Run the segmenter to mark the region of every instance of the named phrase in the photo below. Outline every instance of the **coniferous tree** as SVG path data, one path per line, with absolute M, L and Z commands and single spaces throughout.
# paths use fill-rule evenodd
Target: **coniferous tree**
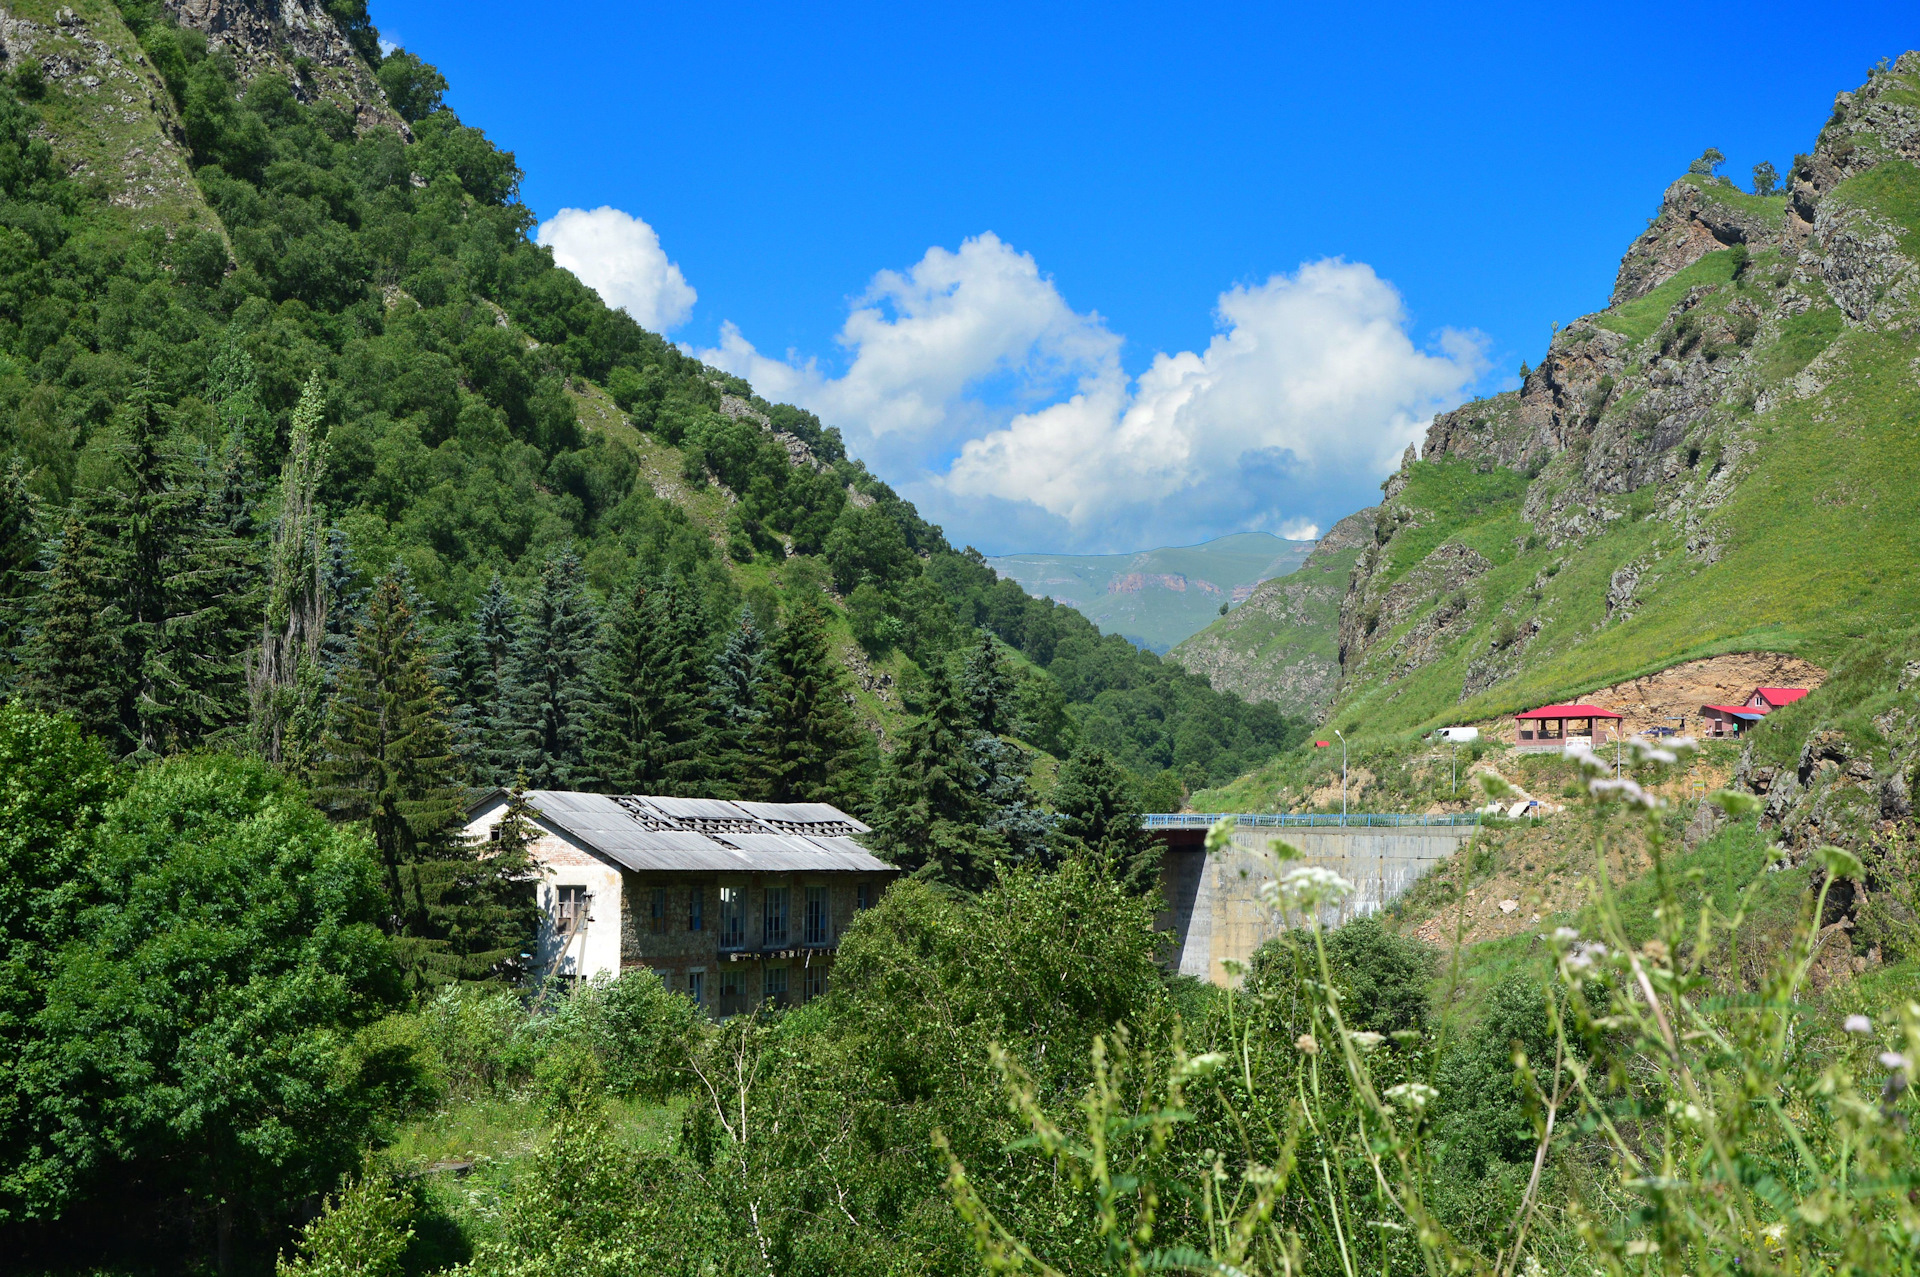
M 617 603 L 602 629 L 596 660 L 594 718 L 587 750 L 589 769 L 598 784 L 617 792 L 692 796 L 700 792 L 709 760 L 706 673 L 700 619 L 682 587 L 669 580 L 655 586 L 639 583 Z
M 168 741 L 175 745 L 209 742 L 240 734 L 249 717 L 246 659 L 255 636 L 261 601 L 261 573 L 254 547 L 250 473 L 244 441 L 235 436 L 229 438 L 217 470 L 208 465 L 201 477 L 189 527 L 173 551 L 163 641 L 156 654 L 156 683 L 165 689 L 171 710 Z
M 0 699 L 8 695 L 18 681 L 18 666 L 24 654 L 21 649 L 28 611 L 35 588 L 35 575 L 39 554 L 35 500 L 27 485 L 25 469 L 16 457 L 0 470 Z
M 738 621 L 721 646 L 708 671 L 707 740 L 706 744 L 708 793 L 717 797 L 737 797 L 754 790 L 752 759 L 753 738 L 764 712 L 764 678 L 765 646 L 750 609 L 742 607 Z
M 1083 855 L 1134 894 L 1144 894 L 1158 887 L 1160 844 L 1141 827 L 1141 811 L 1125 774 L 1106 751 L 1083 744 L 1062 767 L 1051 799 L 1060 816 L 1057 840 L 1070 853 Z
M 571 550 L 561 550 L 544 565 L 537 590 L 529 604 L 516 639 L 510 677 L 496 728 L 515 768 L 536 788 L 571 789 L 586 779 L 585 746 L 592 715 L 592 664 L 596 622 L 585 588 L 580 560 Z
M 48 708 L 70 712 L 120 755 L 148 759 L 168 747 L 194 744 L 198 719 L 169 647 L 168 623 L 182 604 L 181 559 L 198 527 L 196 494 L 183 484 L 178 454 L 142 384 L 129 397 L 118 416 L 120 484 L 100 489 L 77 501 L 56 556 L 50 588 L 42 601 L 38 640 L 31 658 L 34 694 Z
M 978 642 L 968 655 L 962 682 L 963 693 L 978 730 L 995 735 L 1010 734 L 1015 728 L 1017 680 L 995 637 L 983 629 Z
M 404 567 L 396 564 L 375 585 L 331 701 L 320 769 L 320 798 L 338 817 L 366 822 L 383 865 L 394 930 L 423 934 L 427 922 L 423 901 L 405 891 L 403 868 L 425 860 L 446 860 L 453 854 L 449 832 L 461 810 L 445 695 L 432 676 L 429 649 L 417 626 Z
M 817 605 L 807 598 L 791 607 L 768 652 L 764 669 L 764 710 L 749 738 L 754 789 L 768 801 L 823 801 L 846 808 L 860 806 L 874 745 L 855 717 L 844 673 L 830 652 L 824 619 Z
M 993 863 L 1006 853 L 1006 841 L 984 827 L 993 812 L 984 795 L 985 778 L 976 763 L 972 743 L 979 735 L 967 706 L 959 699 L 943 665 L 935 664 L 929 675 L 925 713 L 907 731 L 885 766 L 876 794 L 874 819 L 876 850 L 915 876 L 974 891 L 990 882 Z
M 51 712 L 68 714 L 90 735 L 100 738 L 115 755 L 128 753 L 137 739 L 127 729 L 128 710 L 137 684 L 122 643 L 125 636 L 124 612 L 115 592 L 118 582 L 110 546 L 77 511 L 68 515 L 55 544 L 44 587 L 33 608 L 34 637 L 26 653 L 25 693 L 33 703 Z
M 540 871 L 529 850 L 538 833 L 522 786 L 517 783 L 509 790 L 507 807 L 486 841 L 458 849 L 460 854 L 416 861 L 403 869 L 404 887 L 424 917 L 423 942 L 417 943 L 420 976 L 429 983 L 461 982 L 516 983 L 526 974 L 541 915 L 535 890 Z
M 318 373 L 310 377 L 294 413 L 288 455 L 281 469 L 280 509 L 272 540 L 265 610 L 258 645 L 248 664 L 253 747 L 275 764 L 287 761 L 289 720 L 297 713 L 303 666 L 318 660 L 326 631 L 328 596 L 322 542 L 323 518 L 317 495 L 325 472 L 326 450 L 320 431 L 323 403 Z M 248 420 L 245 391 L 234 391 L 222 406 L 242 401 L 233 411 L 242 426 Z
M 460 634 L 455 652 L 457 700 L 456 721 L 462 752 L 479 782 L 502 785 L 513 776 L 508 750 L 493 727 L 501 711 L 502 698 L 509 676 L 518 619 L 518 606 L 499 576 L 495 574 Z

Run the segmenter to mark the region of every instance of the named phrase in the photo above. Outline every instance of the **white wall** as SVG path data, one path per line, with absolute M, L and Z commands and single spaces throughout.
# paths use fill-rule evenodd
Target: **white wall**
M 546 916 L 537 943 L 534 971 L 543 975 L 552 962 L 559 940 L 552 922 L 560 886 L 585 886 L 590 896 L 589 920 L 584 931 L 575 933 L 558 973 L 589 978 L 602 973 L 617 976 L 621 968 L 621 876 L 617 867 L 536 818 L 534 825 L 537 836 L 530 846 L 530 854 L 543 872 L 536 889 L 539 903 Z M 466 835 L 483 849 L 490 839 L 490 830 L 501 818 L 506 805 L 504 799 L 482 810 L 465 828 Z

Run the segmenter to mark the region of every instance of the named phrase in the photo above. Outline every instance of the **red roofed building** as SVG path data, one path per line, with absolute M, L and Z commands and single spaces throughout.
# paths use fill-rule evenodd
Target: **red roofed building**
M 1582 703 L 1569 703 L 1544 706 L 1517 714 L 1516 749 L 1528 752 L 1558 751 L 1571 744 L 1596 744 L 1596 726 L 1603 721 L 1619 722 L 1623 716 L 1603 708 Z M 1570 734 L 1567 730 L 1567 722 L 1586 722 L 1586 735 Z
M 1773 710 L 1794 702 L 1808 694 L 1805 688 L 1758 687 L 1741 705 L 1702 705 L 1702 735 L 1715 738 L 1740 737 L 1753 724 Z

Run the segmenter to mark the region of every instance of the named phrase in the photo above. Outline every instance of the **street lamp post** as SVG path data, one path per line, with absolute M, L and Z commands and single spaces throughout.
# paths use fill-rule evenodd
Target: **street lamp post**
M 1347 745 L 1343 733 L 1338 729 L 1334 729 L 1337 737 L 1341 740 L 1342 748 L 1342 809 L 1343 825 L 1348 813 L 1347 782 Z

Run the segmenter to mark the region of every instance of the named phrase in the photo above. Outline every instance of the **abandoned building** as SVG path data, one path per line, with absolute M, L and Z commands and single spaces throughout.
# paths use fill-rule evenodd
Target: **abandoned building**
M 1708 704 L 1701 707 L 1702 734 L 1707 737 L 1720 738 L 1741 736 L 1753 724 L 1773 710 L 1792 703 L 1807 695 L 1807 688 L 1756 687 L 1741 705 L 1724 705 Z
M 525 793 L 534 827 L 531 855 L 542 871 L 536 890 L 545 915 L 533 959 L 537 977 L 579 979 L 645 968 L 719 1018 L 769 1005 L 798 1005 L 825 992 L 839 937 L 856 912 L 872 905 L 896 871 L 852 839 L 869 827 L 826 803 L 768 803 L 536 790 Z M 510 796 L 496 789 L 468 808 L 466 835 L 480 843 L 496 839 Z

